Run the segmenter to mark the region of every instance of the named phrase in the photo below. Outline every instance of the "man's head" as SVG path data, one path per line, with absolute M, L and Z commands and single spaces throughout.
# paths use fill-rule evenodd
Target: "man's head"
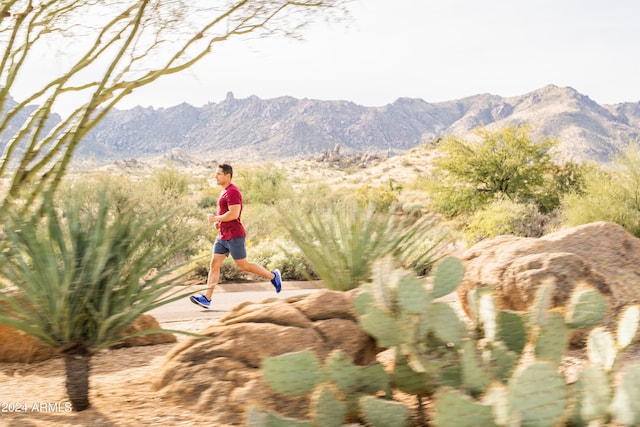
M 231 181 L 233 174 L 233 169 L 231 165 L 227 164 L 219 164 L 216 174 L 216 178 L 217 184 L 226 187 Z

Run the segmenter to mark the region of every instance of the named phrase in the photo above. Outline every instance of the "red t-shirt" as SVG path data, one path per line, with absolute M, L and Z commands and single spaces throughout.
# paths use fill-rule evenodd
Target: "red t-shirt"
M 242 210 L 242 196 L 238 188 L 233 184 L 229 184 L 221 193 L 218 199 L 218 215 L 222 215 L 229 211 L 229 205 L 241 205 L 240 214 L 236 220 L 224 222 L 220 222 L 219 235 L 219 240 L 230 240 L 239 237 L 246 236 L 246 232 L 241 222 L 240 217 Z

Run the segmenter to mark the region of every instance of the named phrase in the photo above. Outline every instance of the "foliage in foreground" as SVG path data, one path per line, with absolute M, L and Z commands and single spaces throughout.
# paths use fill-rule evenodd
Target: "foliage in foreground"
M 572 426 L 605 425 L 611 422 L 631 426 L 640 424 L 640 381 L 640 365 L 628 365 L 619 373 L 615 368 L 620 355 L 636 338 L 640 316 L 639 305 L 630 305 L 621 314 L 614 334 L 599 325 L 607 312 L 607 301 L 597 290 L 586 285 L 577 285 L 566 307 L 550 309 L 553 287 L 551 283 L 543 284 L 538 290 L 534 304 L 528 312 L 497 310 L 492 289 L 478 289 L 468 294 L 474 328 L 469 330 L 450 305 L 436 300 L 456 290 L 463 274 L 462 263 L 454 258 L 445 258 L 436 271 L 432 287 L 405 271 L 394 270 L 390 260 L 376 264 L 376 279 L 362 287 L 354 302 L 359 322 L 365 331 L 375 337 L 380 347 L 394 349 L 395 361 L 393 368 L 385 371 L 377 364 L 367 367 L 355 366 L 341 352 L 334 352 L 323 363 L 307 350 L 264 359 L 262 367 L 266 383 L 276 391 L 286 395 L 308 395 L 310 404 L 309 420 L 297 420 L 253 407 L 247 412 L 247 424 L 254 427 L 271 426 L 342 426 L 349 422 L 365 420 L 371 426 L 408 426 L 408 409 L 392 399 L 392 390 L 396 389 L 416 397 L 422 410 L 422 397 L 432 400 L 429 425 L 442 426 Z M 586 351 L 589 361 L 579 370 L 576 383 L 569 383 L 561 374 L 561 361 L 569 345 L 572 333 L 589 330 Z M 421 426 L 427 424 L 426 415 L 422 414 Z
M 163 265 L 168 257 L 183 246 L 187 240 L 160 247 L 150 244 L 156 234 L 170 218 L 170 214 L 163 213 L 152 216 L 139 216 L 132 208 L 116 211 L 103 194 L 97 203 L 68 202 L 61 213 L 49 198 L 44 205 L 44 217 L 13 215 L 3 220 L 10 245 L 0 255 L 0 279 L 14 286 L 0 290 L 0 322 L 35 337 L 45 344 L 60 349 L 65 359 L 67 392 L 74 410 L 80 411 L 90 407 L 88 396 L 90 360 L 93 353 L 113 345 L 125 338 L 126 331 L 141 314 L 187 295 L 178 295 L 170 289 L 182 278 L 165 269 L 149 279 L 145 277 L 151 269 Z M 157 333 L 161 331 L 146 331 L 143 333 Z

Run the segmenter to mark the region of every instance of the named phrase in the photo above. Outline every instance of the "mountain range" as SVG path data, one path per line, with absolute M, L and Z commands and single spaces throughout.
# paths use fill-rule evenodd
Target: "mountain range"
M 568 159 L 607 162 L 626 145 L 638 142 L 640 133 L 640 102 L 600 105 L 572 88 L 549 85 L 519 96 L 505 97 L 489 94 L 480 94 L 461 99 L 435 103 L 413 98 L 401 98 L 383 107 L 365 107 L 352 102 L 299 99 L 287 96 L 264 100 L 254 96 L 238 100 L 231 92 L 223 101 L 196 107 L 185 103 L 169 108 L 137 107 L 126 110 L 113 110 L 89 133 L 78 149 L 75 159 L 103 162 L 125 159 L 142 159 L 155 157 L 178 151 L 197 159 L 215 161 L 306 158 L 332 149 L 339 143 L 343 153 L 359 153 L 402 152 L 430 140 L 450 135 L 466 135 L 477 127 L 499 127 L 511 123 L 530 123 L 534 134 L 542 134 L 558 139 L 560 153 Z

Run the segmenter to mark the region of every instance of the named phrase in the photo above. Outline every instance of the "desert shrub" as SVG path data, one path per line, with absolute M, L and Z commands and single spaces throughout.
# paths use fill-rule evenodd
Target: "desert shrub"
M 256 246 L 251 248 L 251 260 L 265 267 L 270 270 L 277 268 L 281 271 L 283 279 L 290 280 L 300 280 L 317 279 L 312 267 L 306 259 L 300 249 L 294 246 L 292 242 L 276 241 L 269 239 L 264 239 Z
M 366 183 L 357 188 L 355 194 L 356 199 L 362 206 L 366 206 L 373 204 L 378 211 L 388 211 L 398 200 L 397 196 L 401 189 L 401 188 L 390 179 L 387 186 L 372 186 L 368 183 Z
M 276 219 L 278 216 L 278 206 L 274 205 L 252 204 L 247 206 L 243 207 L 242 218 L 242 222 L 251 240 L 256 244 L 265 239 L 275 238 L 276 239 L 283 236 L 284 230 Z
M 485 208 L 472 214 L 468 219 L 464 232 L 467 241 L 473 244 L 486 238 L 494 237 L 499 235 L 510 234 L 525 237 L 541 237 L 545 232 L 545 227 L 548 217 L 540 212 L 537 206 L 533 203 L 519 203 L 506 199 L 502 199 L 495 201 Z
M 274 205 L 280 200 L 290 198 L 293 194 L 293 188 L 288 179 L 286 172 L 274 164 L 267 164 L 263 166 L 241 169 L 237 172 L 234 171 L 234 181 L 241 191 L 243 195 L 243 202 L 246 204 L 253 204 L 258 203 L 268 205 Z
M 212 207 L 217 208 L 217 198 L 213 196 L 208 195 L 203 197 L 202 197 L 198 203 L 198 207 L 202 209 L 207 209 Z
M 640 237 L 640 149 L 636 146 L 631 146 L 616 158 L 610 170 L 594 168 L 589 169 L 584 178 L 584 183 L 582 191 L 569 194 L 563 198 L 561 212 L 563 223 L 568 226 L 575 226 L 596 221 L 606 221 L 616 223 L 620 225 L 633 235 Z
M 166 167 L 168 168 L 157 169 L 153 171 L 149 179 L 149 182 L 160 190 L 161 194 L 168 196 L 174 196 L 185 195 L 189 193 L 189 184 L 190 180 L 188 176 L 180 172 L 174 167 Z
M 323 210 L 332 205 L 340 197 L 336 195 L 336 188 L 323 183 L 313 183 L 304 186 L 296 191 L 290 202 L 285 202 L 278 211 L 287 212 L 286 203 L 296 208 L 288 211 L 290 215 L 302 215 L 319 210 Z
M 245 280 L 248 274 L 240 270 L 230 256 L 225 259 L 221 265 L 220 272 L 220 282 L 235 282 Z
M 99 173 L 68 178 L 61 187 L 57 197 L 60 204 L 73 200 L 82 201 L 92 200 L 97 196 L 98 188 L 107 188 L 105 196 L 110 206 L 117 212 L 123 212 L 132 209 L 139 216 L 149 215 L 153 212 L 173 212 L 171 219 L 158 229 L 152 239 L 153 244 L 163 247 L 172 246 L 185 235 L 197 236 L 180 250 L 175 253 L 169 263 L 185 262 L 198 253 L 204 247 L 208 247 L 213 239 L 213 229 L 207 222 L 206 217 L 193 201 L 189 194 L 171 193 L 170 197 L 158 186 L 152 183 L 153 178 L 145 179 L 136 179 L 132 176 L 117 176 Z
M 188 269 L 191 277 L 200 279 L 206 282 L 209 272 L 210 264 L 212 253 L 211 248 L 201 250 L 192 260 L 188 265 Z M 221 282 L 234 282 L 246 280 L 247 274 L 238 269 L 235 263 L 231 257 L 227 257 L 221 265 L 219 280 Z

